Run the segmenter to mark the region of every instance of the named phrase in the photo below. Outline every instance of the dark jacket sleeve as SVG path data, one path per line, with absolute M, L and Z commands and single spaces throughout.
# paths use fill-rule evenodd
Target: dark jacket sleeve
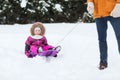
M 30 45 L 26 44 L 25 45 L 25 51 L 29 51 L 30 49 Z
M 25 51 L 29 51 L 30 50 L 30 46 L 31 42 L 30 36 L 29 36 L 26 41 L 25 44 Z

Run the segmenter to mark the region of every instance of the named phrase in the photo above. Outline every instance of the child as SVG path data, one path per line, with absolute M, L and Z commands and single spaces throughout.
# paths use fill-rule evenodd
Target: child
M 31 34 L 32 35 L 28 37 L 25 43 L 25 54 L 28 58 L 32 58 L 38 55 L 41 56 L 46 56 L 46 57 L 50 56 L 57 57 L 57 55 L 61 48 L 60 46 L 54 47 L 48 44 L 47 41 L 46 37 L 44 36 L 45 32 L 45 28 L 41 22 L 37 22 L 33 24 L 30 30 Z

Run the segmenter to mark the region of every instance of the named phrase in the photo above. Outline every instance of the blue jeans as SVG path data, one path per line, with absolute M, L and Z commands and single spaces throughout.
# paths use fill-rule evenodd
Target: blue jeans
M 110 16 L 106 17 L 98 18 L 94 21 L 96 21 L 97 30 L 98 34 L 99 45 L 100 55 L 100 63 L 106 63 L 107 65 L 107 59 L 108 55 L 107 50 L 108 49 L 107 44 L 106 37 L 107 39 L 107 27 L 108 29 L 107 21 L 110 21 L 111 24 L 115 33 L 118 45 L 118 49 L 120 53 L 120 17 L 118 18 L 114 18 Z

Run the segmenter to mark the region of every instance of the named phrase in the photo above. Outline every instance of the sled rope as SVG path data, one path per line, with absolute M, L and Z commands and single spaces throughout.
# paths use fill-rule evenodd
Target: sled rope
M 56 43 L 56 45 L 57 45 L 63 41 L 66 39 L 64 38 L 66 38 L 74 31 L 72 30 L 76 30 L 75 29 L 79 24 L 78 22 L 71 30 L 67 32 L 65 36 Z
M 76 30 L 74 29 L 80 24 L 78 23 L 65 35 L 65 36 L 55 44 L 57 45 L 63 41 L 64 41 L 66 37 L 67 37 L 74 31 L 72 30 Z M 87 2 L 85 3 L 80 6 L 83 6 L 85 4 L 87 5 Z

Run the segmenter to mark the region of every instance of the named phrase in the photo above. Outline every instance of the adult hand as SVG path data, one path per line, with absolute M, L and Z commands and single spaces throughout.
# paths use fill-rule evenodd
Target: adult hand
M 114 17 L 115 18 L 120 17 L 120 4 L 116 4 L 114 8 L 110 14 L 110 16 Z
M 87 9 L 87 11 L 91 14 L 93 14 L 94 10 L 94 6 L 93 2 L 88 2 Z

